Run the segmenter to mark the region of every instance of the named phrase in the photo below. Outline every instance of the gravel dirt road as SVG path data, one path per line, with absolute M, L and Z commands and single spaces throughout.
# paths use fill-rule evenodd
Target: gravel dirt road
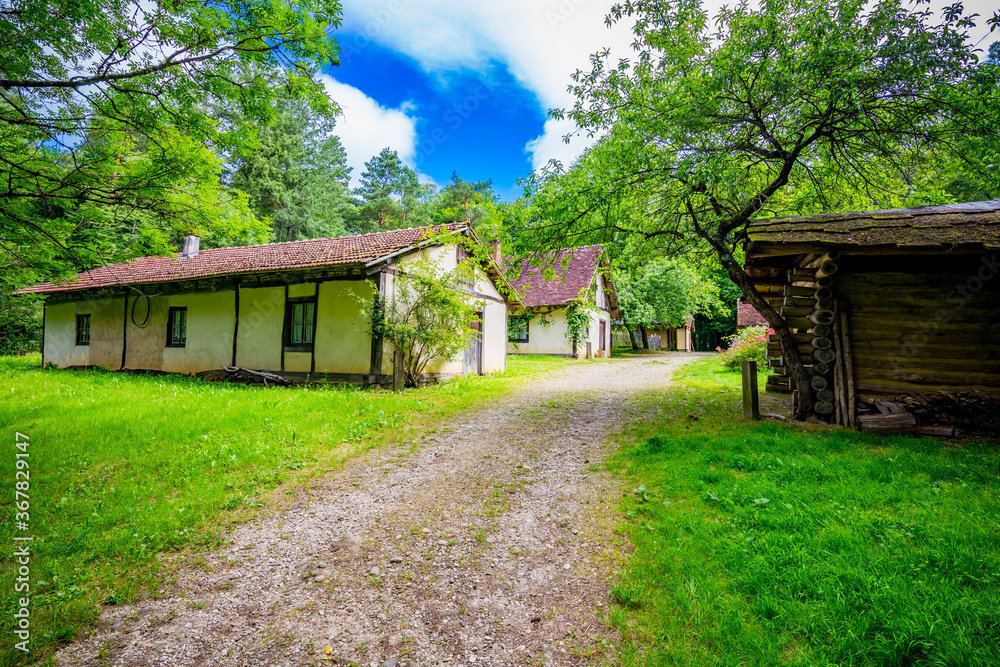
M 417 441 L 376 449 L 312 483 L 289 510 L 245 524 L 232 533 L 230 544 L 206 558 L 202 566 L 182 568 L 175 583 L 163 585 L 163 597 L 107 609 L 93 634 L 62 649 L 56 656 L 57 665 L 356 665 L 384 667 L 427 665 L 592 664 L 614 662 L 617 636 L 605 623 L 610 575 L 629 547 L 616 531 L 619 482 L 603 470 L 611 434 L 641 414 L 635 398 L 644 391 L 667 388 L 673 370 L 703 354 L 672 353 L 579 363 L 530 381 L 486 406 L 449 421 Z

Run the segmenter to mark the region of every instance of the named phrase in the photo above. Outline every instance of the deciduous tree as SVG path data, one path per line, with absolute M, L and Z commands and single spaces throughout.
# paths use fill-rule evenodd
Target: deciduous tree
M 199 203 L 191 194 L 208 186 L 204 171 L 218 172 L 218 163 L 206 148 L 238 143 L 272 117 L 272 101 L 278 96 L 304 98 L 315 110 L 328 111 L 333 105 L 314 76 L 320 66 L 337 62 L 337 47 L 329 32 L 339 25 L 340 5 L 336 0 L 228 0 L 212 3 L 187 1 L 147 3 L 136 0 L 86 0 L 78 2 L 24 1 L 5 4 L 0 14 L 0 243 L 9 249 L 45 245 L 47 259 L 63 259 L 66 271 L 130 256 L 127 244 L 108 244 L 95 248 L 91 243 L 110 234 L 104 223 L 136 218 L 137 213 L 202 232 L 216 221 L 209 209 L 216 197 Z M 236 129 L 219 123 L 210 110 L 220 105 L 237 108 L 249 123 Z M 237 75 L 242 71 L 260 72 L 249 78 Z M 281 72 L 280 86 L 273 86 L 275 72 Z M 160 243 L 155 249 L 165 253 L 170 246 Z
M 446 270 L 441 261 L 429 256 L 416 256 L 400 263 L 394 279 L 394 288 L 389 297 L 364 303 L 368 330 L 383 337 L 394 349 L 404 352 L 405 386 L 416 387 L 420 377 L 433 360 L 453 360 L 469 345 L 470 325 L 479 320 L 477 313 L 484 306 L 469 294 L 468 286 L 474 274 L 476 262 L 474 248 L 472 256 L 451 270 Z M 453 235 L 438 235 L 440 241 L 466 244 L 465 238 Z
M 901 181 L 897 170 L 930 154 L 960 154 L 959 138 L 973 138 L 997 152 L 1000 109 L 996 69 L 981 66 L 967 32 L 975 23 L 957 3 L 936 17 L 920 3 L 910 7 L 901 0 L 764 0 L 725 6 L 711 19 L 697 0 L 631 0 L 614 6 L 607 22 L 633 21 L 635 56 L 615 63 L 606 50 L 592 57 L 592 70 L 575 74 L 573 109 L 554 114 L 570 118 L 600 142 L 570 170 L 549 177 L 537 196 L 553 239 L 609 227 L 661 245 L 698 243 L 713 249 L 729 276 L 773 326 L 798 389 L 797 416 L 804 418 L 814 406 L 808 378 L 786 322 L 758 293 L 740 264 L 737 249 L 752 219 L 789 210 L 783 194 L 811 182 L 818 198 L 845 191 L 890 196 Z M 632 202 L 628 216 L 608 215 L 625 198 Z M 988 20 L 994 28 L 1000 20 L 1000 12 Z

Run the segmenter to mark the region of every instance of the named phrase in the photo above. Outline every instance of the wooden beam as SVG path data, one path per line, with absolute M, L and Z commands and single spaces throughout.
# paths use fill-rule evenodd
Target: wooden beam
M 741 365 L 743 397 L 743 410 L 744 418 L 757 421 L 760 417 L 758 387 L 757 368 L 757 364 L 755 360 L 743 361 Z
M 914 416 L 907 412 L 892 414 L 860 415 L 857 418 L 858 424 L 862 430 L 875 433 L 899 433 L 911 431 L 915 428 L 916 424 Z
M 382 360 L 384 340 L 381 334 L 377 334 L 373 331 L 371 338 L 371 350 L 370 369 L 369 373 L 370 379 L 382 375 Z M 379 301 L 379 311 L 375 314 L 377 318 L 384 316 L 382 310 L 385 298 L 386 284 L 385 273 L 378 273 L 375 277 L 376 297 Z
M 826 262 L 836 262 L 841 257 L 841 253 L 837 250 L 831 250 L 823 255 L 817 256 L 814 254 L 807 260 L 799 264 L 801 267 L 809 269 L 817 269 Z
M 281 336 L 280 340 L 281 350 L 281 358 L 280 369 L 283 373 L 285 369 L 285 340 L 288 323 L 287 319 L 288 311 L 289 288 L 286 284 L 284 290 L 283 314 Z
M 126 292 L 124 300 L 123 325 L 123 334 L 122 349 L 120 369 L 118 370 L 124 370 L 126 365 L 127 343 L 127 332 L 129 311 L 128 310 L 128 293 Z
M 310 350 L 310 374 L 315 373 L 315 353 L 317 344 L 316 341 L 316 333 L 319 329 L 319 315 L 320 311 L 319 307 L 320 287 L 321 283 L 317 281 L 315 284 L 315 288 L 314 292 L 315 300 L 313 328 L 312 343 Z
M 45 367 L 45 349 L 47 314 L 47 301 L 44 299 L 42 304 L 43 308 L 42 334 L 41 349 L 41 363 L 43 370 Z
M 978 247 L 941 245 L 918 247 L 910 246 L 902 247 L 894 245 L 868 246 L 834 243 L 777 243 L 764 241 L 750 243 L 746 255 L 749 261 L 760 261 L 764 258 L 786 257 L 807 254 L 824 254 L 834 249 L 841 251 L 843 256 L 890 255 L 937 255 L 962 253 L 963 254 L 982 254 L 984 248 Z
M 231 366 L 236 366 L 237 349 L 238 343 L 239 321 L 240 299 L 240 286 L 238 281 L 235 287 L 235 312 L 234 329 L 232 347 L 232 355 Z
M 844 363 L 845 395 L 847 405 L 846 426 L 856 426 L 856 401 L 855 394 L 853 361 L 847 313 L 842 308 L 840 312 L 841 355 Z

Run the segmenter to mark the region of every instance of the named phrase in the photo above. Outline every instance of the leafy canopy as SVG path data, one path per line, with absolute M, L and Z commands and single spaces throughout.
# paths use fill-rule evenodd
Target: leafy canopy
M 1000 172 L 983 169 L 1000 150 L 996 124 L 1000 116 L 1000 68 L 990 61 L 981 64 L 967 34 L 976 21 L 956 3 L 936 18 L 921 0 L 910 7 L 901 0 L 763 0 L 724 6 L 712 22 L 698 0 L 630 0 L 612 7 L 608 23 L 630 20 L 634 25 L 634 58 L 613 62 L 607 50 L 593 56 L 590 71 L 576 73 L 572 89 L 577 99 L 572 109 L 553 113 L 570 119 L 599 142 L 569 171 L 555 165 L 540 177 L 536 202 L 548 222 L 539 228 L 545 243 L 558 247 L 570 238 L 608 232 L 636 237 L 639 242 L 673 254 L 710 246 L 731 279 L 775 329 L 799 392 L 799 417 L 812 409 L 808 378 L 786 323 L 754 288 L 735 253 L 752 219 L 773 213 L 836 209 L 845 202 L 867 201 L 874 209 L 899 202 L 917 204 L 948 197 L 944 189 L 913 187 L 914 174 L 923 177 L 948 159 L 975 174 L 981 182 L 998 183 Z M 995 28 L 1000 22 L 999 11 L 987 21 Z
M 213 149 L 253 140 L 256 124 L 266 124 L 273 115 L 272 102 L 280 96 L 304 99 L 316 111 L 330 112 L 334 106 L 314 77 L 320 66 L 336 62 L 338 46 L 328 34 L 339 25 L 340 4 L 335 0 L 230 0 L 208 4 L 189 0 L 153 3 L 122 0 L 87 0 L 59 3 L 25 0 L 0 13 L 0 246 L 30 264 L 69 271 L 132 256 L 139 244 L 145 253 L 169 251 L 167 242 L 177 229 L 211 236 L 218 222 L 227 228 L 217 234 L 229 238 L 242 220 L 251 236 L 260 228 L 247 215 L 246 200 L 218 185 L 220 166 Z M 216 108 L 230 109 L 247 120 L 241 127 L 219 122 Z M 122 227 L 133 231 L 125 243 L 113 242 Z
M 594 56 L 592 70 L 575 74 L 576 103 L 570 111 L 554 113 L 572 118 L 582 130 L 601 141 L 569 171 L 552 169 L 539 192 L 539 203 L 551 212 L 561 235 L 608 224 L 681 249 L 696 236 L 728 246 L 756 215 L 792 208 L 780 195 L 789 183 L 796 188 L 796 209 L 823 209 L 844 193 L 862 193 L 874 204 L 898 198 L 907 168 L 932 153 L 948 152 L 959 137 L 981 136 L 994 142 L 998 103 L 996 68 L 983 71 L 966 36 L 974 20 L 953 7 L 938 24 L 927 9 L 907 9 L 901 0 L 887 0 L 871 5 L 859 0 L 767 0 L 722 8 L 712 23 L 698 0 L 639 0 L 614 6 L 608 21 L 635 20 L 635 58 L 612 63 L 607 51 Z M 920 193 L 911 193 L 911 202 L 922 203 Z M 808 185 L 809 201 L 801 201 Z
M 276 103 L 276 113 L 269 123 L 259 129 L 255 142 L 239 148 L 233 153 L 231 185 L 248 194 L 255 215 L 270 221 L 274 238 L 279 241 L 340 236 L 346 233 L 345 219 L 354 213 L 353 201 L 348 187 L 351 168 L 347 166 L 347 155 L 338 137 L 333 134 L 335 120 L 332 115 L 316 113 L 302 100 L 286 99 Z
M 675 258 L 662 258 L 630 272 L 620 271 L 616 274 L 615 283 L 624 324 L 631 330 L 658 325 L 665 327 L 682 327 L 692 316 L 713 316 L 725 314 L 727 309 L 720 297 L 720 286 L 705 269 L 688 260 Z

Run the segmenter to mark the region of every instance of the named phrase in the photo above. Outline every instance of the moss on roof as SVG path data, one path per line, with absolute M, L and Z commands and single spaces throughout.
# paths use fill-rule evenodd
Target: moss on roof
M 969 246 L 988 248 L 1000 248 L 1000 199 L 996 200 L 881 211 L 828 213 L 804 216 L 767 218 L 752 222 L 747 234 L 755 247 L 771 244 L 819 244 L 835 246 L 860 246 L 932 247 Z

